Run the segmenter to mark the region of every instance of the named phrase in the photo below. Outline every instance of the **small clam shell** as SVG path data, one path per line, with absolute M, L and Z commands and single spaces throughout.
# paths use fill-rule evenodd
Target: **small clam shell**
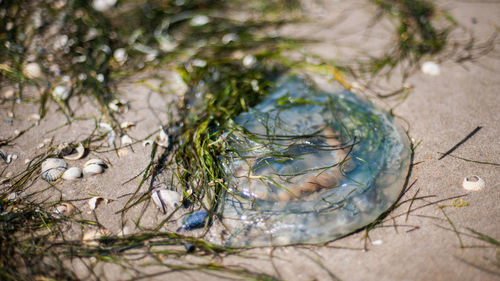
M 478 191 L 483 189 L 486 185 L 485 181 L 481 178 L 475 175 L 472 176 L 464 178 L 464 180 L 462 184 L 463 188 L 470 191 Z
M 103 173 L 104 171 L 104 167 L 100 165 L 94 164 L 89 164 L 91 165 L 87 165 L 83 168 L 83 172 L 86 174 L 90 174 L 93 175 Z
M 76 167 L 71 167 L 63 173 L 62 178 L 65 180 L 74 180 L 74 179 L 82 177 L 82 171 L 80 168 Z
M 42 78 L 42 70 L 39 64 L 34 62 L 32 62 L 25 65 L 23 70 L 23 74 L 30 79 Z
M 106 167 L 106 165 L 104 161 L 100 159 L 96 158 L 94 158 L 89 160 L 84 164 L 84 168 L 85 166 L 94 165 L 99 165 L 105 167 Z
M 50 182 L 50 181 L 54 181 L 56 180 L 63 174 L 67 167 L 67 165 L 62 159 L 54 158 L 47 158 L 42 164 L 41 170 L 42 172 L 42 178 Z
M 79 143 L 77 148 L 75 149 L 76 151 L 76 153 L 74 153 L 67 155 L 63 156 L 64 159 L 71 160 L 76 160 L 80 159 L 84 156 L 85 152 L 85 149 L 82 143 Z
M 72 204 L 66 203 L 62 203 L 56 206 L 54 211 L 57 215 L 66 216 L 70 216 L 74 213 L 76 209 Z
M 179 193 L 175 191 L 163 189 L 158 189 L 160 190 L 155 190 L 153 191 L 151 196 L 153 201 L 163 212 L 163 213 L 167 213 L 166 210 L 167 206 L 168 206 L 173 209 L 177 208 L 180 205 L 181 197 Z

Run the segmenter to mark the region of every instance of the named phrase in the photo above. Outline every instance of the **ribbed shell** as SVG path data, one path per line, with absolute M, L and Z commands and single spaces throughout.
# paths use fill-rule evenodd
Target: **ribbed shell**
M 42 178 L 50 182 L 56 180 L 66 171 L 67 165 L 62 159 L 54 158 L 47 158 L 42 164 L 41 170 L 42 172 Z

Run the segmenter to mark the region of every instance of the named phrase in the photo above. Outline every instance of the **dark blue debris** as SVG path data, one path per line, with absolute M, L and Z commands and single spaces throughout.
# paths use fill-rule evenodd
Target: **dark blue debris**
M 185 243 L 184 246 L 186 250 L 187 253 L 191 253 L 195 251 L 196 247 L 193 244 L 189 243 Z
M 208 212 L 205 210 L 199 210 L 201 211 L 196 211 L 188 215 L 187 216 L 184 220 L 181 228 L 185 230 L 191 230 L 203 227 L 205 226 L 206 218 L 207 220 Z
M 7 122 L 9 125 L 13 124 L 13 120 L 12 119 L 8 119 Z

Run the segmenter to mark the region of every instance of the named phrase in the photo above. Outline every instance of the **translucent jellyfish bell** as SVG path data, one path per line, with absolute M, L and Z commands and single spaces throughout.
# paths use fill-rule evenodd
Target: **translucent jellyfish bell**
M 304 79 L 294 76 L 281 78 L 274 90 L 263 102 L 234 119 L 237 126 L 228 136 L 228 154 L 222 160 L 232 192 L 228 192 L 222 208 L 224 225 L 229 228 L 230 235 L 221 243 L 236 247 L 279 245 L 326 242 L 350 233 L 372 222 L 393 205 L 400 195 L 409 170 L 411 151 L 407 135 L 394 121 L 392 117 L 369 102 L 361 99 L 348 91 L 340 89 L 332 93 L 320 92 Z

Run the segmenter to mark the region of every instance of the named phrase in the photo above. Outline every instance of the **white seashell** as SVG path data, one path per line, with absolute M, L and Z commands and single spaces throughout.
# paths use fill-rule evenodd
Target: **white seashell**
M 94 158 L 95 159 L 91 159 L 87 161 L 84 165 L 85 168 L 85 166 L 94 165 L 99 165 L 105 167 L 106 167 L 106 165 L 104 161 L 100 159 Z
M 123 65 L 126 61 L 128 57 L 126 50 L 123 48 L 119 48 L 114 51 L 113 56 L 117 62 L 121 65 Z
M 57 215 L 66 216 L 70 216 L 74 213 L 76 209 L 72 204 L 66 203 L 61 203 L 55 207 L 54 213 Z
M 64 86 L 63 86 L 60 85 L 55 87 L 52 93 L 54 97 L 58 100 L 64 101 L 68 99 L 70 94 L 70 91 Z
M 83 171 L 85 174 L 89 174 L 93 175 L 103 173 L 106 166 L 106 165 L 102 160 L 98 159 L 92 159 L 88 161 L 87 161 L 84 166 Z
M 104 12 L 108 10 L 116 4 L 117 0 L 93 0 L 92 3 L 92 7 L 96 10 L 100 12 Z
M 96 209 L 98 205 L 102 202 L 104 202 L 106 204 L 108 203 L 108 199 L 102 198 L 104 197 L 97 196 L 96 197 L 92 197 L 88 202 L 89 207 L 91 211 Z
M 133 140 L 127 135 L 123 135 L 121 138 L 121 142 L 122 146 L 125 146 L 133 143 Z
M 485 181 L 481 178 L 475 175 L 472 176 L 464 178 L 464 180 L 462 184 L 463 188 L 470 191 L 478 191 L 483 189 L 486 185 Z
M 210 18 L 208 16 L 202 15 L 196 15 L 191 19 L 190 24 L 192 26 L 202 26 L 210 22 Z
M 76 167 L 71 167 L 63 173 L 62 178 L 65 180 L 73 180 L 82 177 L 82 171 L 80 168 Z
M 13 192 L 9 194 L 7 198 L 10 201 L 14 201 L 18 199 L 19 197 L 19 195 L 15 192 Z
M 251 55 L 246 55 L 243 59 L 242 63 L 243 63 L 244 66 L 249 68 L 254 66 L 257 62 L 257 60 L 255 56 Z
M 204 60 L 198 59 L 194 59 L 192 62 L 192 64 L 193 66 L 202 68 L 206 66 L 207 64 L 208 63 Z
M 136 125 L 135 124 L 134 122 L 126 121 L 124 123 L 123 121 L 120 125 L 120 128 L 125 129 Z
M 428 62 L 424 62 L 421 67 L 421 70 L 424 74 L 432 76 L 436 76 L 440 74 L 440 68 L 438 64 L 432 61 L 426 61 Z
M 39 64 L 34 62 L 32 62 L 27 64 L 26 64 L 23 70 L 23 74 L 30 79 L 42 78 L 42 70 Z
M 41 168 L 42 174 L 42 178 L 50 182 L 50 181 L 54 181 L 56 180 L 63 174 L 67 167 L 67 165 L 62 159 L 54 158 L 47 158 L 42 164 Z
M 239 38 L 237 34 L 233 33 L 227 33 L 229 34 L 225 34 L 222 38 L 222 42 L 225 44 L 229 44 L 231 42 L 237 41 Z
M 64 155 L 63 158 L 69 160 L 76 160 L 80 159 L 84 156 L 85 152 L 85 149 L 82 143 L 79 143 L 77 148 L 76 149 L 76 153 L 73 153 L 68 155 Z
M 175 209 L 179 206 L 181 201 L 181 197 L 179 193 L 175 191 L 164 189 L 159 189 L 153 191 L 151 196 L 154 203 L 161 209 L 163 213 L 167 213 L 167 206 L 168 206 L 173 209 Z
M 94 175 L 103 173 L 104 172 L 104 168 L 103 167 L 99 165 L 92 164 L 84 167 L 83 172 L 86 174 Z
M 126 112 L 128 108 L 128 102 L 125 100 L 121 100 L 115 99 L 109 103 L 108 106 L 110 109 L 116 112 Z
M 169 145 L 169 138 L 167 134 L 163 128 L 164 127 L 160 127 L 160 132 L 158 136 L 157 135 L 156 143 L 161 146 L 164 147 L 168 147 Z

